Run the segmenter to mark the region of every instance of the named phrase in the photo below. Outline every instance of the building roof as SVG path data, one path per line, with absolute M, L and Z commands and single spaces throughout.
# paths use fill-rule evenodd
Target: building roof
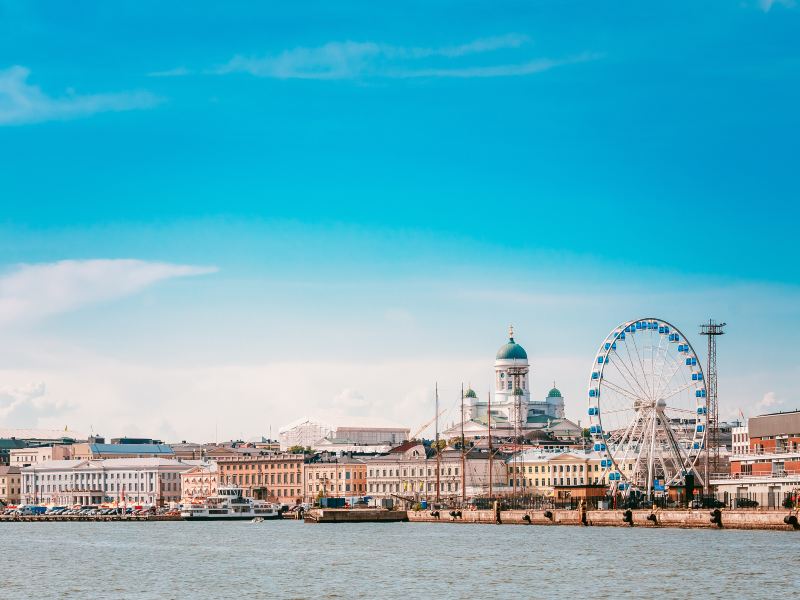
M 413 448 L 420 445 L 423 445 L 422 442 L 414 440 L 408 440 L 393 448 L 388 452 L 391 454 L 404 453 Z
M 142 468 L 164 466 L 179 467 L 186 471 L 194 466 L 178 460 L 155 457 L 147 457 L 145 458 L 126 458 L 94 459 L 90 460 L 80 459 L 52 460 L 47 461 L 22 468 L 22 472 L 30 472 L 56 470 L 70 470 L 81 466 L 110 469 Z
M 24 440 L 14 439 L 0 439 L 0 449 L 18 449 L 25 448 L 27 445 Z
M 501 346 L 496 355 L 496 360 L 510 360 L 512 359 L 527 360 L 527 354 L 523 347 L 516 343 L 513 337 L 510 337 L 508 342 L 502 346 Z
M 80 440 L 87 440 L 87 435 L 66 429 L 62 430 L 58 429 L 24 429 L 0 428 L 0 438 L 14 438 L 20 440 L 48 440 L 59 441 L 63 439 Z
M 16 466 L 8 466 L 0 465 L 0 476 L 9 475 L 14 475 L 20 473 L 20 467 Z
M 174 456 L 174 451 L 169 445 L 161 444 L 90 444 L 89 449 L 94 454 L 112 455 L 145 454 Z
M 468 388 L 464 395 L 465 398 L 477 398 L 477 395 L 475 391 L 470 387 L 471 388 Z
M 549 391 L 547 398 L 561 398 L 562 396 L 561 391 L 554 387 Z
M 748 425 L 750 439 L 777 435 L 796 434 L 800 433 L 800 410 L 795 411 L 769 414 L 749 418 Z

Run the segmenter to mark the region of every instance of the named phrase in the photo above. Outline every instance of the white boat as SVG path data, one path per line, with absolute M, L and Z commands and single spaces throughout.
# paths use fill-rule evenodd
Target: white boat
M 218 489 L 216 495 L 208 498 L 204 504 L 184 506 L 181 511 L 181 518 L 188 521 L 199 521 L 252 520 L 257 517 L 264 520 L 271 519 L 277 519 L 281 516 L 277 506 L 269 502 L 257 500 L 243 496 L 243 490 L 237 487 L 227 486 Z

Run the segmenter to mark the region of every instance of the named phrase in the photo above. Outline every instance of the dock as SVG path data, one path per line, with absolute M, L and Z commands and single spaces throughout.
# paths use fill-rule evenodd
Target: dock
M 356 509 L 312 509 L 306 512 L 304 518 L 304 522 L 309 523 L 373 523 L 396 522 L 405 522 L 409 520 L 407 511 L 401 510 L 393 510 L 362 508 Z

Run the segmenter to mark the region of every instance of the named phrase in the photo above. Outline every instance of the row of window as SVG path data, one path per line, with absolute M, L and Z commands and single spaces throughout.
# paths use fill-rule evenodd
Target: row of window
M 402 472 L 402 477 L 412 476 L 413 477 L 422 477 L 426 476 L 424 468 L 420 468 L 400 469 L 369 469 L 368 475 L 370 478 L 379 477 L 400 477 Z M 458 476 L 459 472 L 459 467 L 440 467 L 440 475 Z M 431 477 L 435 476 L 436 469 L 427 468 L 427 476 Z
M 403 482 L 402 484 L 398 483 L 370 483 L 368 486 L 369 492 L 376 493 L 380 492 L 387 493 L 405 491 L 403 492 L 426 491 L 431 492 L 436 490 L 434 482 Z M 459 491 L 459 483 L 455 482 L 440 482 L 440 492 L 448 491 L 455 492 Z
M 545 486 L 558 485 L 563 486 L 576 485 L 585 485 L 584 481 L 584 477 L 565 477 L 558 478 L 541 478 L 541 486 Z M 540 478 L 516 478 L 516 485 L 519 487 L 540 487 Z M 591 478 L 588 478 L 588 485 L 594 484 L 598 486 L 601 482 L 601 478 L 597 477 Z M 513 478 L 509 480 L 509 486 L 514 486 L 515 482 Z

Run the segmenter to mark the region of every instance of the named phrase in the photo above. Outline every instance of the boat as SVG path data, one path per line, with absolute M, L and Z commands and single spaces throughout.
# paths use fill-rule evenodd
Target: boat
M 180 515 L 183 520 L 192 521 L 217 521 L 240 520 L 253 520 L 257 518 L 264 520 L 281 518 L 281 515 L 277 506 L 269 502 L 258 500 L 244 496 L 242 488 L 230 486 L 218 488 L 216 495 L 208 497 L 204 504 L 186 506 L 182 508 Z

